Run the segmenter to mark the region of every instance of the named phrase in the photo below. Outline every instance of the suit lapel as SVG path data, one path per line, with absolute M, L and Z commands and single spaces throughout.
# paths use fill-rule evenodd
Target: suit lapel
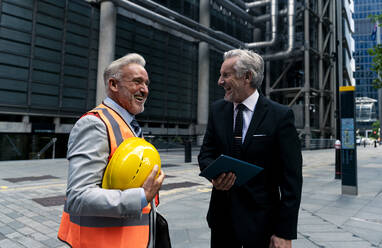
M 261 122 L 265 116 L 265 115 L 268 110 L 268 106 L 266 100 L 265 100 L 263 95 L 260 94 L 259 97 L 258 101 L 255 108 L 254 113 L 251 120 L 250 124 L 247 131 L 243 146 L 243 150 L 245 150 L 247 145 L 248 145 L 250 140 L 252 136 L 255 132 Z
M 222 115 L 222 120 L 221 124 L 224 125 L 224 135 L 226 136 L 228 147 L 230 148 L 232 147 L 233 135 L 233 103 L 227 101 L 223 111 L 221 112 L 223 116 Z

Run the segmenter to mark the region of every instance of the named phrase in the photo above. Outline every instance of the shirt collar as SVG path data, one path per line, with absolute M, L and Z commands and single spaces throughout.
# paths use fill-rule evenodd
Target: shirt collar
M 259 96 L 259 94 L 257 90 L 255 90 L 250 96 L 243 101 L 241 103 L 245 105 L 247 109 L 253 112 L 257 103 Z M 236 111 L 236 108 L 239 103 L 234 103 L 234 108 Z
M 127 110 L 122 107 L 113 100 L 111 98 L 107 97 L 103 102 L 104 102 L 104 104 L 116 111 L 124 120 L 126 123 L 130 124 L 133 119 L 134 119 L 134 115 L 130 114 Z

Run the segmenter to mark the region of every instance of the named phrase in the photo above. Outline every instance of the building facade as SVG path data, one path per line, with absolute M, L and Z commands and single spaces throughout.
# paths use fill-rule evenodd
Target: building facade
M 118 0 L 110 1 L 88 0 L 0 0 L 0 142 L 6 149 L 0 155 L 0 160 L 9 159 L 33 158 L 50 144 L 57 144 L 56 156 L 65 157 L 67 138 L 73 124 L 80 116 L 102 100 L 104 88 L 99 73 L 107 62 L 131 52 L 137 52 L 145 57 L 151 82 L 150 93 L 144 113 L 136 116 L 148 138 L 159 148 L 182 147 L 185 140 L 198 141 L 197 137 L 202 138 L 207 121 L 209 104 L 223 96 L 224 90 L 217 86 L 223 51 L 235 48 L 245 48 L 254 50 L 263 55 L 266 63 L 264 81 L 261 90 L 265 96 L 291 107 L 295 114 L 298 131 L 304 146 L 309 148 L 312 139 L 335 139 L 337 126 L 336 122 L 337 88 L 343 85 L 354 85 L 352 56 L 354 44 L 351 37 L 354 27 L 352 20 L 353 0 L 266 0 L 262 1 L 240 0 L 155 0 Z M 108 14 L 115 17 L 107 19 Z
M 372 85 L 373 79 L 376 79 L 376 73 L 371 70 L 372 60 L 372 56 L 369 55 L 368 50 L 374 47 L 377 43 L 377 36 L 376 24 L 370 19 L 369 15 L 377 15 L 382 14 L 382 2 L 377 0 L 354 0 L 354 12 L 353 16 L 355 23 L 355 32 L 353 35 L 355 42 L 355 47 L 354 58 L 356 62 L 356 69 L 354 75 L 356 82 L 356 97 L 366 97 L 378 100 L 378 92 Z M 377 105 L 377 109 L 376 113 L 378 113 L 378 103 Z

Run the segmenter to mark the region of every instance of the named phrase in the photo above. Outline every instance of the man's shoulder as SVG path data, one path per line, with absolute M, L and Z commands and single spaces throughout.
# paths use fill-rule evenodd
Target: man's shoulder
M 281 104 L 275 101 L 270 99 L 263 96 L 260 98 L 262 99 L 260 100 L 264 102 L 264 104 L 268 105 L 269 108 L 274 110 L 275 111 L 284 112 L 288 112 L 290 109 L 291 108 L 286 105 Z
M 77 120 L 72 129 L 71 133 L 76 132 L 74 131 L 80 132 L 87 129 L 102 129 L 106 128 L 104 123 L 100 118 L 95 115 L 90 114 L 86 114 Z
M 220 99 L 212 103 L 211 108 L 213 110 L 221 110 L 228 106 L 233 106 L 233 104 L 232 103 L 227 101 L 223 99 Z

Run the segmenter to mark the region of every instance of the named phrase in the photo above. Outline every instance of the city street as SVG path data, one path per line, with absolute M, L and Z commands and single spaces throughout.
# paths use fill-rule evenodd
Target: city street
M 341 181 L 334 179 L 335 170 L 334 163 L 334 149 L 303 151 L 304 164 L 303 171 L 304 177 L 303 194 L 299 222 L 298 239 L 293 242 L 293 248 L 326 247 L 355 247 L 359 248 L 376 247 L 382 247 L 382 147 L 366 146 L 368 147 L 357 147 L 358 165 L 358 196 L 341 195 Z M 67 161 L 63 159 L 50 160 L 8 161 L 0 162 L 0 248 L 27 247 L 68 247 L 56 239 L 61 216 L 66 185 Z M 163 167 L 167 177 L 161 190 L 159 211 L 168 219 L 173 247 L 178 248 L 198 248 L 209 247 L 209 230 L 205 218 L 211 190 L 210 182 L 198 176 L 199 171 L 196 158 L 198 151 L 195 147 L 191 163 L 184 163 L 184 151 L 160 151 Z

